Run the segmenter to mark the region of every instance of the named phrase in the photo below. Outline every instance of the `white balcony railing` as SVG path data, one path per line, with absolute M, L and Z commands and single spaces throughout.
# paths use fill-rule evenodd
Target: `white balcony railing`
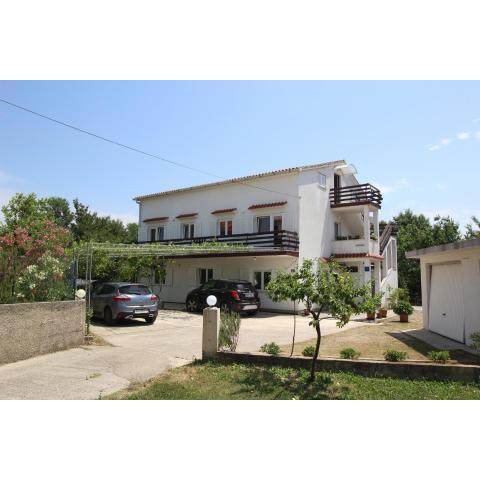
M 336 240 L 332 242 L 332 254 L 349 254 L 368 253 L 379 254 L 379 246 L 378 241 L 370 239 L 358 239 L 354 240 Z

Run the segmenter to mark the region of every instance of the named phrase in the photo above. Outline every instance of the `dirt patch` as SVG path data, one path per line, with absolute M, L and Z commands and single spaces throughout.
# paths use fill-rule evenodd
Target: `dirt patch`
M 360 358 L 371 359 L 383 359 L 383 352 L 388 349 L 393 349 L 407 352 L 408 360 L 416 360 L 429 361 L 428 352 L 436 349 L 424 342 L 406 334 L 403 331 L 422 327 L 422 313 L 416 310 L 413 315 L 409 317 L 409 323 L 402 323 L 397 316 L 380 323 L 374 323 L 353 329 L 343 331 L 339 330 L 339 333 L 326 336 L 322 338 L 320 356 L 339 358 L 341 349 L 350 347 L 360 352 Z M 460 350 L 451 350 L 450 354 L 453 363 L 480 364 L 480 358 Z M 307 346 L 315 344 L 315 337 L 308 341 L 297 343 L 294 350 L 294 355 L 302 355 L 303 349 Z M 290 354 L 291 345 L 283 345 L 281 351 L 286 354 Z

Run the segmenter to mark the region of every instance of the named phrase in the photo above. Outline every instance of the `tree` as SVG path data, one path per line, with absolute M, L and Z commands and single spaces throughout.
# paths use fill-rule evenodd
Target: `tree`
M 471 224 L 467 224 L 466 227 L 466 233 L 465 238 L 468 239 L 480 238 L 480 220 L 477 216 L 472 216 L 471 218 L 473 225 Z
M 312 360 L 309 381 L 312 382 L 315 378 L 315 365 L 320 349 L 322 335 L 320 322 L 322 313 L 328 312 L 331 318 L 337 319 L 337 326 L 342 327 L 348 322 L 352 314 L 361 312 L 370 290 L 370 285 L 360 285 L 356 284 L 351 274 L 335 262 L 330 262 L 323 264 L 318 261 L 306 260 L 293 272 L 279 272 L 276 277 L 271 280 L 266 287 L 269 297 L 274 301 L 296 300 L 304 303 L 306 314 L 313 316 L 310 325 L 314 327 L 317 335 L 315 350 Z
M 396 216 L 393 220 L 397 227 L 397 242 L 399 286 L 408 290 L 413 302 L 419 304 L 421 303 L 421 293 L 420 266 L 418 261 L 413 259 L 407 259 L 405 253 L 409 251 L 452 242 L 459 240 L 461 236 L 458 224 L 450 217 L 435 217 L 433 227 L 428 218 L 424 214 L 417 215 L 408 209 Z
M 73 215 L 70 208 L 69 202 L 65 198 L 59 197 L 48 197 L 42 200 L 44 201 L 46 211 L 49 215 L 55 222 L 58 226 L 65 228 L 70 228 L 71 224 L 73 220 Z

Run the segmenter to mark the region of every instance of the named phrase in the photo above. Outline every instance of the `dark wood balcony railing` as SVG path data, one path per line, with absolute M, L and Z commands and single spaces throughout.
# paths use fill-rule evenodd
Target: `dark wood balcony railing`
M 383 229 L 380 234 L 379 244 L 379 248 L 380 254 L 383 254 L 383 252 L 388 243 L 389 240 L 392 235 L 396 235 L 396 229 L 397 229 L 395 224 L 391 222 L 388 222 Z
M 218 242 L 232 244 L 239 244 L 266 249 L 270 248 L 275 250 L 294 251 L 298 251 L 299 245 L 298 234 L 292 231 L 281 230 L 258 233 L 236 234 L 221 236 L 211 236 L 197 237 L 185 239 L 185 238 L 168 239 L 154 242 L 150 241 L 137 243 L 155 243 L 181 245 L 188 245 L 209 242 Z
M 365 184 L 362 184 L 337 188 L 332 188 L 330 191 L 330 202 L 331 208 L 343 207 L 360 205 L 371 204 L 381 209 L 382 195 L 379 189 L 368 183 Z

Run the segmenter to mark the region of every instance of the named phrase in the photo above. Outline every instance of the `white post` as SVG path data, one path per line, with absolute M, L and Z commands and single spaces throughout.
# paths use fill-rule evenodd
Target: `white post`
M 214 358 L 217 354 L 218 346 L 218 331 L 220 324 L 220 310 L 214 306 L 203 310 L 203 322 L 202 345 L 202 359 Z

